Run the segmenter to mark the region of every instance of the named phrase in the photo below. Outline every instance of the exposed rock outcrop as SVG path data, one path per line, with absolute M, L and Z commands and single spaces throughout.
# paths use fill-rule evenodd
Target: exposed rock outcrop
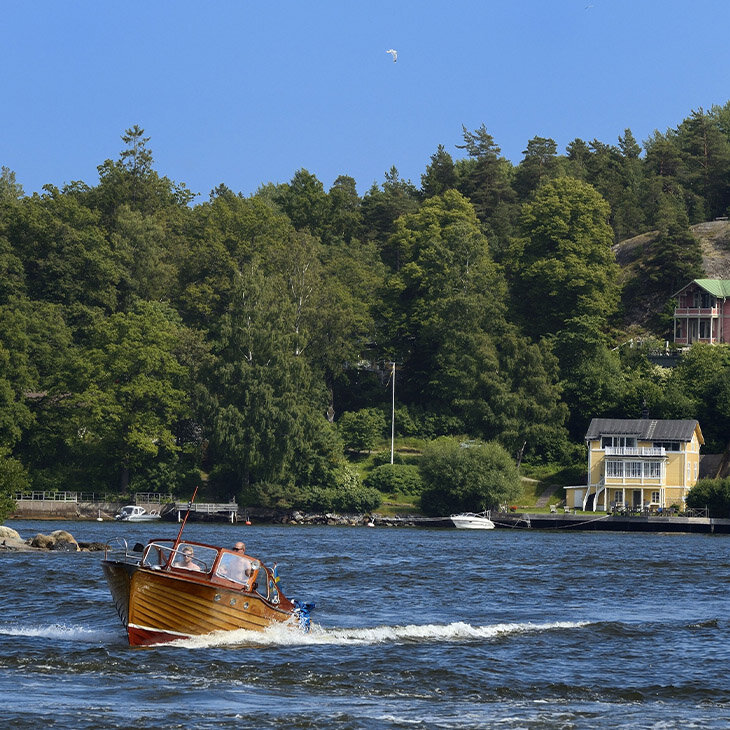
M 78 542 L 67 530 L 55 530 L 49 535 L 38 533 L 34 537 L 24 540 L 16 530 L 5 526 L 0 526 L 0 550 L 25 551 L 54 551 L 71 552 L 104 550 L 106 546 L 102 543 L 92 542 Z

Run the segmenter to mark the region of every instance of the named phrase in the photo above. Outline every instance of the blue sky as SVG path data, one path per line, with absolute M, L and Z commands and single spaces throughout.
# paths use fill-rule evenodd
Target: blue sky
M 427 0 L 260 0 L 144 0 L 6 1 L 0 19 L 0 165 L 10 167 L 27 194 L 75 180 L 97 184 L 97 165 L 120 154 L 124 129 L 138 123 L 149 137 L 157 171 L 201 194 L 201 202 L 219 182 L 248 196 L 266 182 L 288 182 L 299 168 L 310 170 L 328 189 L 339 174 L 353 176 L 362 194 L 393 165 L 416 185 L 440 143 L 456 158 L 461 157 L 462 125 L 473 131 L 484 123 L 507 158 L 518 164 L 529 138 L 553 137 L 561 153 L 575 137 L 613 144 L 628 126 L 640 143 L 654 131 L 675 127 L 694 109 L 730 101 L 730 4 L 724 0 Z M 385 51 L 398 49 L 397 64 Z

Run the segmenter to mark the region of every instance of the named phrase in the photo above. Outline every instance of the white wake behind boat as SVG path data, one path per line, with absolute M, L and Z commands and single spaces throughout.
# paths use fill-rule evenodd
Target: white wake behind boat
M 135 505 L 129 505 L 122 508 L 120 512 L 114 518 L 119 521 L 136 522 L 146 522 L 161 520 L 161 513 L 154 511 L 148 512 L 142 507 Z
M 485 511 L 480 513 L 467 512 L 458 514 L 451 515 L 451 519 L 457 529 L 495 529 L 495 524 L 490 520 L 490 511 Z

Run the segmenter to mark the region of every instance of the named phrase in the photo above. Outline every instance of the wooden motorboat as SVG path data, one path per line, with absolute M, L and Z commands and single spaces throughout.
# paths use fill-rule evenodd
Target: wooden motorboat
M 481 513 L 467 512 L 451 515 L 451 519 L 456 528 L 463 529 L 495 529 L 495 524 L 490 518 L 490 512 L 486 511 Z
M 130 645 L 137 646 L 156 644 L 215 632 L 240 629 L 263 630 L 273 623 L 289 621 L 307 630 L 309 626 L 309 613 L 313 605 L 287 599 L 279 587 L 275 566 L 273 571 L 254 558 L 238 551 L 191 541 L 181 541 L 180 536 L 176 539 L 151 540 L 146 546 L 138 544 L 130 550 L 124 540 L 118 541 L 116 550 L 108 547 L 102 565 L 118 614 L 127 631 Z
M 144 522 L 157 521 L 161 519 L 161 514 L 156 511 L 152 511 L 148 512 L 145 508 L 135 505 L 128 505 L 123 507 L 115 517 L 116 521 L 139 522 Z

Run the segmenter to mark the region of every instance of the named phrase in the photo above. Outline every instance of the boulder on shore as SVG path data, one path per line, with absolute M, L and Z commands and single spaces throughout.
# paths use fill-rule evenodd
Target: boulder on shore
M 4 539 L 9 539 L 15 541 L 22 541 L 21 537 L 17 531 L 9 527 L 0 524 L 0 541 Z
M 32 547 L 41 549 L 67 551 L 78 551 L 79 547 L 74 537 L 68 532 L 64 530 L 57 530 L 48 535 L 39 533 L 27 543 Z

